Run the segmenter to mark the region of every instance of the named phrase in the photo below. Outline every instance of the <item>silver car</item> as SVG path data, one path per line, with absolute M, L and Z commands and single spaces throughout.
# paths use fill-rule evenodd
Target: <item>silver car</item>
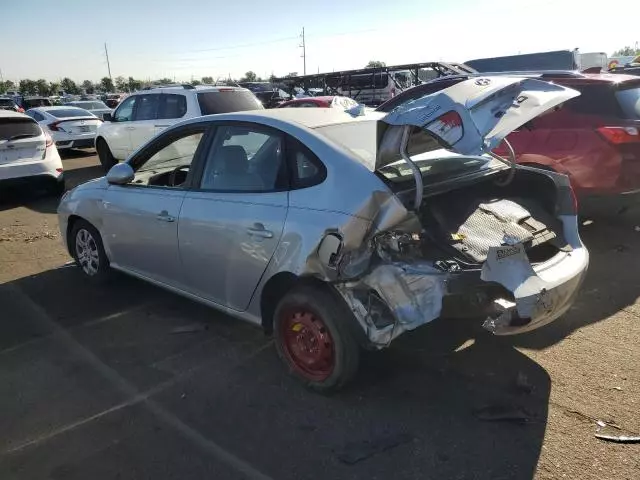
M 498 335 L 529 331 L 555 320 L 569 308 L 587 271 L 588 253 L 578 235 L 575 200 L 567 176 L 522 166 L 490 153 L 509 132 L 579 94 L 571 89 L 528 78 L 484 77 L 469 80 L 400 106 L 387 115 L 362 109 L 279 109 L 197 117 L 169 128 L 132 154 L 128 161 L 112 167 L 107 176 L 79 186 L 65 195 L 59 207 L 60 228 L 72 257 L 91 280 L 101 281 L 115 268 L 258 325 L 274 335 L 278 353 L 293 373 L 313 389 L 328 390 L 342 387 L 357 372 L 360 350 L 386 348 L 396 337 L 436 319 L 458 316 L 479 317 L 486 328 Z

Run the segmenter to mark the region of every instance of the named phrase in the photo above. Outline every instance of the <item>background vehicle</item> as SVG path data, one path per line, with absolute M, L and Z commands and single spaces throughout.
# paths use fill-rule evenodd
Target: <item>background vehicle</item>
M 558 110 L 540 117 L 507 136 L 515 150 L 518 163 L 555 171 L 568 175 L 579 199 L 583 213 L 603 209 L 617 211 L 639 204 L 640 178 L 640 78 L 624 75 L 596 74 L 582 74 L 574 72 L 542 72 L 529 75 L 581 91 L 581 96 L 567 102 Z M 388 112 L 397 106 L 408 101 L 443 89 L 469 78 L 465 76 L 444 78 L 410 89 L 379 107 L 379 111 Z M 506 154 L 505 146 L 501 146 L 496 151 L 501 154 Z
M 87 101 L 75 101 L 69 102 L 64 105 L 71 106 L 83 109 L 90 112 L 98 118 L 103 119 L 104 114 L 109 113 L 110 115 L 113 111 L 113 109 L 109 108 L 106 104 L 101 101 L 97 100 L 91 100 Z
M 587 269 L 588 255 L 578 236 L 575 206 L 566 176 L 518 166 L 482 153 L 500 142 L 508 132 L 578 92 L 535 80 L 494 78 L 488 102 L 477 102 L 485 87 L 470 81 L 418 101 L 416 108 L 355 116 L 338 109 L 279 109 L 208 116 L 183 122 L 160 134 L 100 180 L 74 189 L 59 205 L 59 221 L 70 252 L 89 279 L 102 280 L 113 267 L 255 323 L 274 333 L 277 350 L 291 371 L 311 387 L 322 390 L 340 388 L 356 373 L 360 348 L 385 348 L 399 335 L 441 317 L 449 299 L 462 316 L 490 312 L 485 328 L 499 335 L 533 330 L 557 318 L 569 308 Z M 513 95 L 532 99 L 514 106 Z M 447 106 L 431 117 L 434 105 Z
M 24 112 L 24 109 L 16 104 L 13 98 L 7 97 L 0 97 L 0 110 L 7 110 L 14 111 L 22 113 Z
M 55 194 L 61 194 L 65 188 L 62 163 L 57 150 L 50 135 L 41 128 L 35 121 L 24 114 L 11 111 L 0 110 L 0 185 L 17 184 L 31 186 L 39 185 L 47 188 Z
M 25 97 L 22 101 L 22 107 L 26 110 L 33 108 L 40 107 L 52 106 L 52 102 L 46 97 L 40 97 L 32 96 L 30 97 Z
M 292 95 L 290 95 L 276 85 L 266 82 L 240 82 L 238 85 L 251 91 L 262 103 L 265 108 L 274 108 L 278 106 L 282 103 L 290 99 Z
M 105 115 L 105 121 L 98 130 L 95 145 L 102 165 L 107 170 L 119 160 L 124 160 L 141 145 L 172 124 L 185 119 L 206 115 L 246 110 L 263 109 L 262 104 L 250 90 L 237 87 L 220 87 L 181 85 L 154 88 L 134 93 L 127 97 L 111 115 Z
M 574 50 L 559 50 L 561 51 L 538 52 L 534 53 L 468 60 L 464 64 L 480 72 L 503 72 L 532 71 L 543 71 L 562 70 L 566 71 L 577 70 L 580 68 L 580 63 L 579 54 Z
M 94 139 L 98 126 L 103 122 L 88 111 L 76 107 L 68 106 L 55 106 L 53 107 L 46 107 L 34 108 L 27 110 L 26 114 L 33 118 L 45 129 L 49 131 L 55 143 L 58 150 L 73 148 L 94 148 Z
M 112 108 L 113 109 L 117 107 L 117 106 L 122 100 L 126 96 L 123 94 L 108 94 L 106 97 L 105 101 L 104 101 L 108 108 Z
M 348 97 L 334 96 L 318 96 L 314 97 L 303 97 L 284 102 L 277 107 L 280 108 L 309 108 L 307 107 L 316 108 L 340 108 L 344 110 L 350 108 L 357 106 L 359 104 L 354 100 Z

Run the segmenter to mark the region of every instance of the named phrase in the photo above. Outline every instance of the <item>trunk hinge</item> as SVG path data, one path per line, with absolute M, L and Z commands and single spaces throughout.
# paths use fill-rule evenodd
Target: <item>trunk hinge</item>
M 416 191 L 414 203 L 414 209 L 417 213 L 422 201 L 423 191 L 423 180 L 421 171 L 408 155 L 407 150 L 411 126 L 412 125 L 405 125 L 403 131 L 400 149 L 401 156 L 409 165 L 413 173 L 416 185 Z

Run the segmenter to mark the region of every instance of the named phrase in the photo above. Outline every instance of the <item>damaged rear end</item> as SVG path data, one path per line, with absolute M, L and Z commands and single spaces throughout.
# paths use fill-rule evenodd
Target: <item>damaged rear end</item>
M 587 270 L 588 254 L 578 235 L 575 199 L 567 177 L 554 173 L 516 165 L 491 153 L 507 134 L 539 115 L 578 95 L 575 91 L 536 80 L 496 77 L 469 80 L 398 107 L 379 122 L 375 171 L 394 194 L 378 208 L 367 237 L 357 250 L 344 248 L 339 235 L 326 235 L 318 251 L 321 263 L 336 271 L 334 286 L 349 305 L 372 345 L 379 348 L 386 346 L 397 336 L 440 317 L 479 317 L 486 328 L 496 334 L 513 334 L 535 329 L 557 319 L 571 306 Z

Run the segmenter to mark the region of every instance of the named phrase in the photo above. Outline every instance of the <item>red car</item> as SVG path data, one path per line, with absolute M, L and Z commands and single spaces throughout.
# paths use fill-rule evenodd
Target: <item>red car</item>
M 553 72 L 534 75 L 535 77 L 575 89 L 581 92 L 580 96 L 567 102 L 560 108 L 536 119 L 521 129 L 510 134 L 507 138 L 514 148 L 518 163 L 553 170 L 568 175 L 584 212 L 604 207 L 610 211 L 618 211 L 640 204 L 640 78 L 621 74 L 584 74 L 572 72 Z M 438 91 L 469 77 L 456 76 L 443 78 L 409 89 L 378 107 L 379 111 L 389 111 L 398 105 L 415 98 Z M 501 155 L 508 155 L 506 147 L 502 145 L 495 152 Z
M 341 96 L 319 96 L 315 97 L 305 97 L 293 99 L 282 103 L 276 108 L 312 108 L 316 107 L 325 108 L 338 108 L 347 109 L 356 106 L 358 103 L 354 100 L 350 98 Z

